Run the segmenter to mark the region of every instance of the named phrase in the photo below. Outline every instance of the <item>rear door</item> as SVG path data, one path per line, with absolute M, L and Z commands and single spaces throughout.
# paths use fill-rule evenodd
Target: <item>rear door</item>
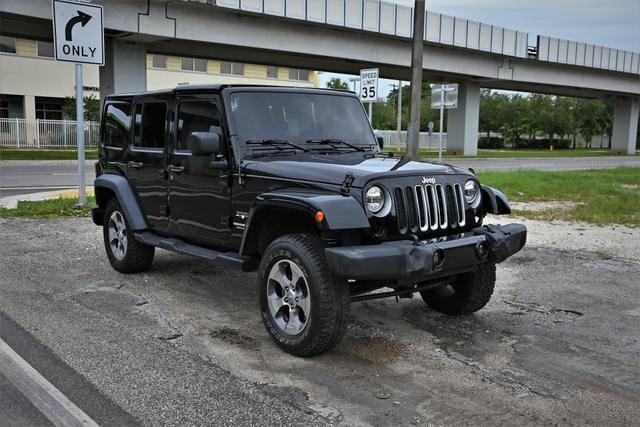
M 197 156 L 193 155 L 188 144 L 188 136 L 194 132 L 217 132 L 221 137 L 221 155 L 229 159 L 228 144 L 224 137 L 221 126 L 220 102 L 218 96 L 213 94 L 193 95 L 178 95 L 176 102 L 173 128 L 175 136 L 168 164 L 169 183 L 168 182 L 172 232 L 181 236 L 188 240 L 211 245 L 223 245 L 230 237 L 230 225 L 231 198 L 229 170 L 210 169 L 209 164 L 214 159 L 210 156 Z
M 135 191 L 148 224 L 151 228 L 157 231 L 164 231 L 168 225 L 167 190 L 167 175 L 166 171 L 167 159 L 168 125 L 168 104 L 166 99 L 150 98 L 149 99 L 137 100 L 134 105 L 134 122 L 132 131 L 133 137 L 128 152 L 126 165 L 128 178 Z

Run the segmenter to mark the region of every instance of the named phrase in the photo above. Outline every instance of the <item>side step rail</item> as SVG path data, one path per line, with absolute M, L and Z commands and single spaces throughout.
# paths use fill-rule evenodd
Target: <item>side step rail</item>
M 149 231 L 134 232 L 135 239 L 142 243 L 170 251 L 197 257 L 225 265 L 241 271 L 248 272 L 257 270 L 258 261 L 257 257 L 243 256 L 235 252 L 223 252 L 187 243 L 179 239 L 163 237 Z

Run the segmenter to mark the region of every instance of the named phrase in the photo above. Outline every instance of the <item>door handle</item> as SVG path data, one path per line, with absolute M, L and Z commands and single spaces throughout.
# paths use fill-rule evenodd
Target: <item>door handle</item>
M 141 162 L 129 161 L 128 164 L 129 167 L 138 169 L 139 168 L 143 167 L 145 165 Z
M 184 166 L 169 165 L 167 168 L 168 171 L 173 173 L 177 173 L 178 174 L 184 171 Z

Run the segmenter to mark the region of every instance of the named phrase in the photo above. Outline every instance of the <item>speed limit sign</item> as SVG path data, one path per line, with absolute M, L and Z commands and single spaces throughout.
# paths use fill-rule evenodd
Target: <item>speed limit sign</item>
M 368 101 L 369 103 L 378 101 L 378 85 L 379 69 L 375 68 L 376 69 L 365 69 L 360 71 L 360 99 L 363 103 Z

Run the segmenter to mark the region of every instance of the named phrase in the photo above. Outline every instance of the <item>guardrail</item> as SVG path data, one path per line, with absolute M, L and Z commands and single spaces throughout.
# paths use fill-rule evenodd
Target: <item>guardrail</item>
M 73 148 L 77 148 L 76 125 L 76 121 L 61 120 L 24 119 L 14 118 L 0 118 L 0 148 L 31 149 Z M 85 142 L 85 147 L 90 148 L 97 148 L 99 140 L 99 123 L 95 122 L 84 122 Z

